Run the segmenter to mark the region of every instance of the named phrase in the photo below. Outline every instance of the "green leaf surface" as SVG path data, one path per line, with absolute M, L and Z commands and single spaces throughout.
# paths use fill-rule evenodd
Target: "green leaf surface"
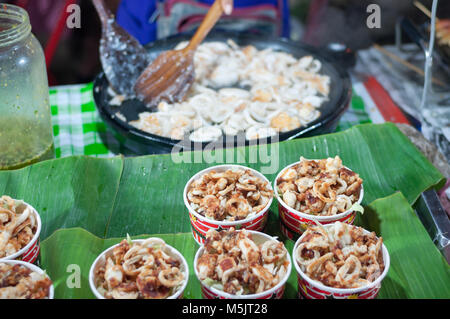
M 359 219 L 364 226 L 381 234 L 392 248 L 398 261 L 381 292 L 381 297 L 449 296 L 442 286 L 448 280 L 448 268 L 442 267 L 442 256 L 437 263 L 436 250 L 417 218 L 411 215 L 411 206 L 423 190 L 443 185 L 444 178 L 438 171 L 392 123 L 380 125 L 360 125 L 343 132 L 261 146 L 240 147 L 233 149 L 183 153 L 184 161 L 175 155 L 155 155 L 132 158 L 115 157 L 99 159 L 88 157 L 71 157 L 39 163 L 20 170 L 0 172 L 0 193 L 24 200 L 34 206 L 40 214 L 43 222 L 41 260 L 56 284 L 56 296 L 62 298 L 92 298 L 87 281 L 90 264 L 100 252 L 128 235 L 156 234 L 184 253 L 188 262 L 192 261 L 197 247 L 191 235 L 188 215 L 181 194 L 189 178 L 200 170 L 218 163 L 233 163 L 242 164 L 259 170 L 272 182 L 280 170 L 289 164 L 298 161 L 300 156 L 311 158 L 322 158 L 339 155 L 346 166 L 359 173 L 364 180 L 365 195 L 363 205 L 374 202 L 372 207 L 375 214 L 366 211 Z M 68 289 L 67 284 L 70 274 L 67 267 L 73 264 L 80 265 L 82 276 L 81 288 Z M 272 205 L 266 232 L 280 237 L 277 203 L 275 199 Z M 191 298 L 200 298 L 199 285 L 191 271 L 190 283 L 185 296 Z M 297 292 L 296 279 L 294 270 L 286 290 L 286 297 L 295 297 Z M 415 257 L 419 262 L 403 262 Z M 288 249 L 292 249 L 293 242 L 286 242 Z M 421 278 L 428 283 L 424 285 L 419 279 L 419 269 Z M 432 281 L 423 272 L 434 276 Z M 380 215 L 387 210 L 389 215 Z M 415 255 L 415 248 L 421 253 Z
M 127 234 L 188 232 L 190 228 L 189 220 L 182 196 L 186 182 L 197 172 L 215 164 L 207 164 L 214 158 L 218 158 L 227 163 L 242 164 L 260 171 L 272 182 L 280 170 L 286 166 L 299 160 L 300 156 L 308 158 L 324 158 L 339 155 L 346 166 L 359 173 L 364 180 L 365 194 L 363 204 L 369 203 L 376 199 L 390 195 L 398 191 L 402 192 L 411 205 L 424 190 L 443 183 L 443 177 L 439 172 L 394 125 L 389 123 L 381 125 L 360 125 L 343 132 L 315 137 L 295 140 L 262 146 L 254 146 L 208 152 L 191 152 L 184 155 L 189 160 L 179 163 L 173 162 L 179 157 L 170 155 L 149 156 L 125 159 L 123 173 L 112 218 L 107 231 L 107 237 L 123 236 Z M 275 200 L 270 208 L 273 214 L 269 221 L 269 227 L 273 229 L 277 228 L 277 204 Z
M 42 240 L 59 228 L 81 227 L 100 237 L 122 237 L 128 234 L 190 232 L 188 215 L 182 197 L 184 186 L 192 175 L 209 166 L 215 165 L 213 161 L 242 164 L 259 170 L 272 182 L 280 170 L 289 164 L 298 161 L 300 156 L 311 158 L 322 158 L 339 155 L 346 166 L 359 173 L 364 180 L 365 195 L 363 205 L 401 190 L 411 205 L 424 190 L 443 184 L 444 178 L 439 172 L 394 125 L 389 123 L 381 125 L 360 125 L 343 132 L 268 145 L 244 147 L 233 149 L 198 152 L 185 152 L 183 156 L 188 159 L 181 162 L 178 156 L 158 155 L 129 158 L 118 157 L 105 159 L 85 157 L 71 157 L 44 162 L 16 171 L 0 172 L 0 193 L 27 201 L 40 212 L 43 222 Z M 277 205 L 275 200 L 271 208 L 273 214 L 269 221 L 269 229 L 275 230 L 277 226 Z
M 56 230 L 61 228 L 82 227 L 91 232 L 104 237 L 105 227 L 110 218 L 118 189 L 123 166 L 123 161 L 121 157 L 117 157 L 110 159 L 100 159 L 82 156 L 83 157 L 71 157 L 43 162 L 15 171 L 0 172 L 0 194 L 5 194 L 17 199 L 23 199 L 34 207 L 40 214 L 42 221 L 41 239 L 45 238 Z
M 377 235 L 382 236 L 390 254 L 391 264 L 387 277 L 383 281 L 378 298 L 450 298 L 450 268 L 429 237 L 426 231 L 404 197 L 399 192 L 391 196 L 377 200 L 366 208 L 364 219 L 360 219 L 360 226 L 370 230 L 378 230 Z M 96 257 L 104 250 L 122 240 L 124 238 L 101 239 L 80 228 L 57 231 L 41 244 L 41 264 L 55 282 L 55 294 L 57 298 L 93 298 L 88 281 L 89 270 Z M 190 299 L 196 299 L 201 298 L 200 284 L 193 271 L 193 262 L 198 246 L 190 233 L 178 233 L 176 234 L 160 234 L 152 235 L 164 239 L 167 243 L 180 251 L 188 262 L 190 274 L 184 297 Z M 286 286 L 284 298 L 297 298 L 297 279 L 294 266 Z M 79 288 L 74 288 L 74 278 L 73 264 L 78 265 L 82 274 Z M 284 243 L 292 256 L 294 242 L 286 239 Z M 147 238 L 151 235 L 143 235 L 134 238 Z
M 391 258 L 391 265 L 388 275 L 384 280 L 379 294 L 379 298 L 450 298 L 450 267 L 433 242 L 417 216 L 406 200 L 399 192 L 386 198 L 376 200 L 365 209 L 365 214 L 360 217 L 360 224 L 366 228 L 375 231 L 382 236 Z

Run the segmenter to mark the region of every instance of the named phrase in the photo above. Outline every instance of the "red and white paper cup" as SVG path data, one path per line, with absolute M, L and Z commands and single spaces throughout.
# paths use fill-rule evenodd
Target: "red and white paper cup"
M 97 289 L 96 285 L 95 274 L 97 269 L 106 263 L 106 258 L 113 255 L 113 250 L 121 243 L 118 243 L 102 252 L 95 260 L 92 265 L 90 269 L 89 276 L 89 282 L 90 288 L 93 293 L 97 299 L 106 299 Z M 182 270 L 185 277 L 184 281 L 182 285 L 175 293 L 165 299 L 182 299 L 184 291 L 187 285 L 189 278 L 189 268 L 186 260 L 182 254 L 178 250 L 171 246 L 165 243 L 166 252 L 173 257 L 181 261 L 183 268 Z M 131 241 L 134 243 L 142 243 L 147 239 L 137 239 Z
M 210 287 L 205 284 L 200 280 L 197 268 L 198 259 L 203 255 L 204 251 L 204 246 L 202 245 L 198 250 L 195 256 L 194 261 L 194 271 L 197 277 L 201 284 L 202 295 L 204 299 L 281 299 L 284 293 L 286 283 L 290 275 L 292 268 L 292 261 L 289 253 L 285 254 L 289 261 L 289 265 L 286 273 L 283 279 L 275 286 L 270 289 L 260 293 L 255 294 L 241 295 L 233 295 L 212 287 Z M 276 240 L 276 238 L 270 236 L 264 233 L 255 231 L 247 230 L 252 236 L 253 240 L 259 243 L 263 243 L 268 240 Z
M 243 220 L 235 221 L 217 221 L 206 217 L 196 212 L 191 206 L 187 197 L 188 190 L 193 181 L 197 180 L 203 175 L 212 171 L 222 172 L 231 169 L 237 169 L 250 170 L 253 175 L 267 182 L 267 187 L 270 188 L 270 182 L 263 174 L 253 169 L 239 165 L 219 165 L 201 171 L 194 175 L 186 184 L 183 194 L 183 199 L 186 207 L 187 207 L 189 214 L 193 236 L 197 243 L 201 245 L 205 242 L 206 234 L 210 229 L 227 229 L 232 227 L 236 229 L 244 229 L 256 231 L 263 231 L 266 225 L 269 213 L 269 209 L 274 197 L 272 195 L 265 208 L 256 214 Z
M 298 296 L 302 299 L 375 299 L 381 287 L 381 283 L 389 271 L 390 263 L 390 257 L 387 249 L 383 243 L 382 247 L 382 251 L 385 269 L 382 274 L 373 282 L 365 286 L 357 288 L 335 288 L 329 287 L 318 281 L 312 279 L 303 272 L 297 262 L 296 257 L 296 251 L 298 246 L 303 238 L 303 234 L 295 244 L 292 253 L 292 257 L 295 268 L 297 272 L 298 288 Z M 366 235 L 371 232 L 365 230 Z M 330 225 L 323 227 L 329 227 Z
M 37 260 L 40 250 L 40 245 L 39 238 L 41 230 L 42 224 L 41 219 L 38 213 L 35 208 L 28 204 L 24 202 L 25 205 L 29 207 L 36 218 L 37 227 L 34 235 L 28 244 L 17 252 L 13 254 L 0 259 L 1 262 L 8 260 L 16 260 L 23 261 L 29 263 L 33 263 Z
M 353 224 L 356 214 L 354 210 L 350 209 L 342 213 L 330 216 L 318 216 L 301 212 L 296 210 L 285 203 L 278 193 L 277 181 L 286 170 L 300 163 L 299 161 L 284 168 L 277 176 L 274 182 L 274 192 L 275 196 L 278 201 L 278 207 L 280 222 L 280 228 L 282 233 L 288 238 L 295 241 L 298 237 L 302 235 L 307 228 L 312 225 L 316 225 L 316 221 L 324 225 L 333 223 L 338 221 L 349 224 Z M 361 185 L 360 193 L 358 201 L 355 203 L 359 204 L 363 201 L 364 192 L 363 185 Z
M 0 260 L 0 263 L 3 263 L 13 265 L 21 265 L 29 269 L 34 272 L 38 273 L 39 274 L 45 274 L 44 270 L 43 270 L 35 265 L 27 262 L 16 260 Z M 50 299 L 54 299 L 54 288 L 53 283 L 50 287 L 49 294 L 47 298 Z

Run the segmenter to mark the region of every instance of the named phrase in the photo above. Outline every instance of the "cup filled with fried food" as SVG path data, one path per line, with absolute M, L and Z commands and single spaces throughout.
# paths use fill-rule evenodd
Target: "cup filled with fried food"
M 212 229 L 208 231 L 205 244 L 197 251 L 194 261 L 195 274 L 201 283 L 202 294 L 205 299 L 279 299 L 283 296 L 285 285 L 291 271 L 291 259 L 283 243 L 264 233 L 247 230 L 236 230 L 232 228 L 225 230 L 217 231 Z
M 34 263 L 38 256 L 40 248 L 39 239 L 41 228 L 41 220 L 39 215 L 35 209 L 30 205 L 21 200 L 14 199 L 5 195 L 0 198 L 0 261 L 7 260 L 20 260 L 25 262 Z
M 54 290 L 53 283 L 43 270 L 32 264 L 26 262 L 14 260 L 2 260 L 0 263 L 0 299 L 53 299 L 54 295 Z
M 312 160 L 301 157 L 299 162 L 289 165 L 279 173 L 274 182 L 275 197 L 277 198 L 279 205 L 280 227 L 283 234 L 289 239 L 296 240 L 309 226 L 314 225 L 318 222 L 322 224 L 328 224 L 338 221 L 352 224 L 357 211 L 364 212 L 360 204 L 364 196 L 363 181 L 358 174 L 342 164 L 341 158 L 337 156 L 332 158 Z
M 200 244 L 204 244 L 207 232 L 211 229 L 225 229 L 230 228 L 262 231 L 266 225 L 270 206 L 273 199 L 273 191 L 268 179 L 256 170 L 241 165 L 219 165 L 201 171 L 192 177 L 185 186 L 183 197 L 185 205 L 188 210 L 194 239 Z
M 390 257 L 381 237 L 360 227 L 339 222 L 333 224 L 310 226 L 296 242 L 293 251 L 293 260 L 298 276 L 299 297 L 309 299 L 327 299 L 331 298 L 340 299 L 374 299 L 380 290 L 382 281 L 388 272 L 390 264 Z
M 89 275 L 89 281 L 92 292 L 99 299 L 178 299 L 183 297 L 183 293 L 188 281 L 189 273 L 187 262 L 180 252 L 159 238 L 153 238 L 132 240 L 128 238 L 102 252 L 92 264 Z

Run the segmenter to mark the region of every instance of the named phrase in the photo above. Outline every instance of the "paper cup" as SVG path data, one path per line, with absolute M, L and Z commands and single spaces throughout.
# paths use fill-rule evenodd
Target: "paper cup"
M 184 189 L 183 195 L 184 203 L 188 210 L 190 219 L 193 236 L 197 243 L 201 245 L 205 242 L 206 234 L 210 229 L 227 229 L 232 227 L 236 229 L 244 229 L 258 231 L 263 231 L 267 222 L 270 206 L 273 200 L 273 195 L 269 200 L 265 208 L 258 213 L 248 218 L 237 221 L 216 221 L 201 215 L 194 210 L 190 204 L 187 197 L 188 190 L 192 182 L 198 179 L 203 175 L 211 171 L 225 171 L 229 169 L 239 169 L 250 170 L 253 175 L 267 182 L 268 189 L 271 187 L 268 179 L 256 170 L 240 165 L 219 165 L 201 171 L 194 175 L 187 183 Z
M 121 243 L 119 243 L 102 252 L 95 260 L 92 265 L 90 269 L 89 276 L 89 283 L 91 290 L 97 299 L 106 299 L 103 295 L 99 293 L 95 284 L 95 273 L 99 266 L 101 268 L 102 263 L 106 262 L 106 257 L 112 256 L 113 249 Z M 187 262 L 181 253 L 170 245 L 166 244 L 166 253 L 180 260 L 183 267 L 184 268 L 183 273 L 185 275 L 185 279 L 183 285 L 172 295 L 166 298 L 169 299 L 182 299 L 184 291 L 187 285 L 189 278 L 189 270 Z M 137 239 L 131 241 L 134 243 L 142 243 L 147 239 Z
M 40 217 L 37 211 L 30 205 L 24 202 L 24 204 L 28 206 L 34 214 L 36 218 L 37 226 L 35 234 L 27 245 L 17 252 L 11 255 L 5 256 L 7 257 L 0 258 L 0 262 L 7 260 L 17 260 L 26 262 L 30 263 L 34 263 L 36 261 L 39 254 L 40 248 L 39 238 L 41 230 L 42 225 Z
M 298 292 L 299 298 L 310 299 L 374 299 L 377 295 L 381 287 L 381 283 L 388 272 L 390 265 L 390 257 L 387 249 L 383 243 L 382 247 L 382 251 L 385 267 L 383 273 L 373 282 L 363 287 L 355 288 L 335 288 L 329 287 L 320 282 L 313 280 L 303 272 L 297 262 L 295 253 L 304 235 L 302 235 L 295 244 L 292 253 L 292 257 L 295 268 L 297 272 L 298 286 Z M 366 235 L 371 232 L 365 230 Z M 330 225 L 324 227 L 330 227 Z
M 195 256 L 194 263 L 194 271 L 197 278 L 201 284 L 202 295 L 204 299 L 281 299 L 283 295 L 285 287 L 286 282 L 290 275 L 292 267 L 292 262 L 289 253 L 285 254 L 289 261 L 289 265 L 285 276 L 277 285 L 270 289 L 263 292 L 257 294 L 239 295 L 233 295 L 206 285 L 200 280 L 199 275 L 197 269 L 197 264 L 198 260 L 202 255 L 204 251 L 204 246 L 201 246 L 198 250 Z M 249 233 L 251 233 L 253 240 L 259 243 L 266 242 L 264 241 L 275 239 L 267 234 L 255 231 L 248 230 Z
M 315 221 L 319 222 L 323 225 L 330 224 L 338 221 L 349 224 L 353 224 L 356 214 L 354 210 L 350 209 L 342 213 L 331 216 L 316 216 L 298 211 L 287 205 L 279 195 L 277 189 L 277 182 L 281 175 L 288 169 L 300 163 L 299 161 L 284 168 L 277 176 L 274 182 L 274 186 L 273 187 L 275 196 L 278 201 L 278 207 L 280 222 L 280 228 L 282 233 L 288 238 L 295 241 L 311 225 L 316 225 Z M 357 204 L 361 203 L 363 199 L 364 193 L 363 185 L 361 185 L 360 195 Z M 344 166 L 345 168 L 350 169 Z
M 24 266 L 29 269 L 40 274 L 45 274 L 44 270 L 43 270 L 35 265 L 27 262 L 15 260 L 6 260 L 2 259 L 4 260 L 0 260 L 0 263 L 3 263 L 13 265 L 20 265 Z M 50 287 L 48 299 L 54 299 L 54 288 L 53 283 Z

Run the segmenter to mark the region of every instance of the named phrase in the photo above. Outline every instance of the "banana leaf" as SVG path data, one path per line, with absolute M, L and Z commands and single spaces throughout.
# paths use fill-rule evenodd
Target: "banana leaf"
M 396 193 L 388 197 L 376 200 L 366 207 L 363 215 L 359 217 L 356 223 L 364 228 L 374 231 L 381 236 L 390 254 L 391 265 L 388 275 L 383 281 L 379 296 L 381 298 L 450 298 L 450 266 L 436 247 L 419 219 L 404 197 L 401 193 Z
M 24 200 L 34 206 L 40 213 L 43 223 L 41 235 L 42 245 L 42 264 L 57 282 L 57 297 L 91 297 L 85 282 L 82 287 L 70 290 L 61 288 L 67 276 L 67 265 L 79 264 L 85 277 L 89 266 L 99 252 L 127 235 L 160 234 L 170 244 L 174 242 L 184 245 L 180 248 L 189 260 L 196 249 L 190 234 L 190 225 L 182 197 L 183 188 L 190 177 L 201 169 L 223 162 L 243 164 L 261 171 L 271 182 L 282 168 L 303 156 L 309 158 L 320 158 L 339 155 L 346 166 L 359 173 L 364 180 L 365 195 L 363 204 L 368 205 L 378 199 L 387 197 L 387 202 L 393 201 L 389 196 L 401 192 L 403 205 L 411 206 L 423 190 L 443 185 L 445 179 L 439 172 L 394 125 L 389 123 L 381 125 L 360 125 L 343 132 L 267 145 L 252 146 L 233 149 L 125 158 L 121 156 L 110 158 L 71 157 L 38 163 L 20 170 L 0 172 L 0 193 Z M 267 230 L 269 234 L 279 236 L 277 205 L 275 199 L 271 209 Z M 186 297 L 199 297 L 198 285 L 192 279 Z M 295 296 L 295 278 L 292 277 L 286 292 L 286 296 Z M 402 286 L 410 283 L 400 276 L 400 269 L 394 283 L 403 280 Z M 372 223 L 369 227 L 380 227 L 381 223 Z M 430 289 L 424 287 L 425 294 L 431 296 Z M 398 211 L 407 214 L 408 210 L 404 208 Z M 386 298 L 397 296 L 385 293 Z M 395 224 L 405 216 L 400 215 Z M 393 234 L 398 230 L 393 224 Z M 409 291 L 407 296 L 417 296 Z M 438 267 L 434 261 L 430 267 Z
M 0 194 L 5 194 L 18 199 L 22 199 L 36 208 L 41 216 L 42 222 L 41 239 L 45 238 L 56 230 L 62 228 L 80 226 L 93 233 L 102 236 L 113 208 L 123 167 L 123 159 L 119 157 L 108 159 L 100 159 L 88 157 L 68 157 L 39 163 L 16 171 L 0 172 Z
M 189 220 L 183 203 L 182 194 L 186 183 L 193 174 L 215 164 L 195 163 L 203 155 L 207 162 L 215 158 L 223 159 L 218 163 L 225 163 L 225 159 L 233 158 L 233 163 L 241 163 L 260 171 L 272 182 L 281 169 L 291 163 L 298 161 L 300 156 L 308 158 L 321 158 L 338 155 L 342 158 L 344 164 L 360 174 L 364 181 L 365 194 L 363 204 L 367 204 L 378 198 L 384 197 L 401 190 L 411 205 L 423 191 L 433 186 L 443 185 L 443 177 L 403 134 L 392 123 L 383 125 L 360 125 L 344 132 L 262 146 L 253 146 L 222 151 L 218 150 L 210 152 L 193 152 L 185 154 L 186 162 L 176 163 L 177 156 L 165 155 L 128 158 L 124 159 L 124 169 L 110 223 L 106 231 L 106 237 L 123 236 L 127 234 L 188 232 L 190 228 Z M 269 227 L 277 228 L 277 204 L 274 200 Z M 257 159 L 251 157 L 258 153 Z
M 379 298 L 450 298 L 450 267 L 435 246 L 407 201 L 401 193 L 396 193 L 388 197 L 377 200 L 367 207 L 359 225 L 367 229 L 375 230 L 382 237 L 391 257 L 391 266 L 387 276 L 382 283 Z M 88 279 L 89 270 L 96 257 L 105 249 L 121 241 L 123 238 L 101 239 L 80 228 L 58 230 L 41 244 L 41 266 L 46 269 L 49 275 L 55 282 L 56 298 L 94 298 L 89 286 Z M 181 252 L 188 262 L 190 274 L 188 284 L 183 297 L 191 299 L 201 298 L 200 284 L 193 271 L 193 260 L 198 247 L 190 233 L 177 233 L 175 234 L 159 234 L 153 235 L 161 238 Z M 295 269 L 293 268 L 285 290 L 284 298 L 297 298 L 297 283 Z M 74 287 L 74 277 L 73 264 L 78 265 L 81 277 L 78 288 Z M 291 254 L 294 245 L 293 241 L 285 240 L 286 248 Z M 136 238 L 145 238 L 151 235 L 136 236 Z
M 198 152 L 184 152 L 184 162 L 179 162 L 180 155 L 159 155 L 130 158 L 119 157 L 98 159 L 87 157 L 71 157 L 38 163 L 20 170 L 0 172 L 0 193 L 24 200 L 32 205 L 41 213 L 44 225 L 40 238 L 45 239 L 56 230 L 63 228 L 82 227 L 97 236 L 105 238 L 148 233 L 164 233 L 189 232 L 190 225 L 182 197 L 184 187 L 189 178 L 200 170 L 212 165 L 212 161 L 243 164 L 261 171 L 271 182 L 283 167 L 298 160 L 300 156 L 318 158 L 339 155 L 346 166 L 359 173 L 364 180 L 365 194 L 363 204 L 367 204 L 379 198 L 401 191 L 411 205 L 421 193 L 431 187 L 438 187 L 444 183 L 443 176 L 439 172 L 394 125 L 389 123 L 381 125 L 359 125 L 343 132 L 267 145 L 243 147 L 233 149 Z M 277 204 L 274 200 L 271 209 L 272 213 L 269 221 L 269 230 L 277 230 Z

